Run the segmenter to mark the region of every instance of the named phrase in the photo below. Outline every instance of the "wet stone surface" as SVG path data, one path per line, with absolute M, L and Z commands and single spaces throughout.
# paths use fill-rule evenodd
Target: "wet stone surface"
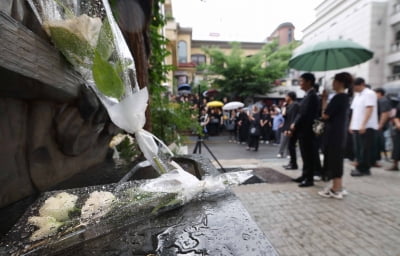
M 202 201 L 194 202 L 182 208 L 183 222 L 169 228 L 162 233 L 158 235 L 158 247 L 157 252 L 161 255 L 227 255 L 277 255 L 265 236 L 256 225 L 236 196 L 228 192 L 224 195 Z
M 111 233 L 98 239 L 92 240 L 59 253 L 55 255 L 104 255 L 108 256 L 115 255 L 142 255 L 153 254 L 169 256 L 176 255 L 217 255 L 226 256 L 235 255 L 239 256 L 244 255 L 261 256 L 278 255 L 268 240 L 249 215 L 237 197 L 229 191 L 228 192 L 192 202 L 182 207 L 165 213 L 155 218 L 149 218 Z
M 143 204 L 131 199 L 138 199 L 135 188 L 147 181 L 143 180 L 71 189 L 65 190 L 79 197 L 76 207 L 81 208 L 88 195 L 95 191 L 112 191 L 122 203 L 116 210 L 109 213 L 106 217 L 84 227 L 73 221 L 67 226 L 62 228 L 60 233 L 50 239 L 30 243 L 29 238 L 34 230 L 33 225 L 26 225 L 28 217 L 38 215 L 38 208 L 49 197 L 58 191 L 54 191 L 46 193 L 30 207 L 20 220 L 0 243 L 0 254 L 11 255 L 135 255 L 155 254 L 160 255 L 278 255 L 264 234 L 257 226 L 239 200 L 229 189 L 202 193 L 184 206 L 181 201 L 173 199 L 174 194 L 156 194 L 142 199 Z M 220 174 L 208 159 L 204 159 L 200 156 L 194 156 L 188 155 L 175 160 L 184 164 L 190 172 L 203 178 Z

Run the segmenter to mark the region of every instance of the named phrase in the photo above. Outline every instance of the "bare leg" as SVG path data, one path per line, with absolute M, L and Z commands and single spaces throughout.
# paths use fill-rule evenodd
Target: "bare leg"
M 342 190 L 342 178 L 334 178 L 333 180 L 333 184 L 332 189 L 333 191 L 337 192 Z

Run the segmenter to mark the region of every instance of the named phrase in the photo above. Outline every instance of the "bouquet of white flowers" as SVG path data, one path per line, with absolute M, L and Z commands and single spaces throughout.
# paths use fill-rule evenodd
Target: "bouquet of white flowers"
M 28 0 L 45 30 L 51 38 L 54 44 L 85 80 L 87 85 L 92 88 L 106 108 L 113 123 L 128 132 L 135 134 L 138 144 L 146 159 L 152 163 L 153 167 L 161 173 L 167 172 L 168 166 L 161 158 L 162 154 L 173 155 L 166 145 L 153 135 L 142 129 L 146 121 L 145 115 L 148 99 L 147 88 L 139 89 L 133 57 L 114 18 L 108 0 L 87 1 L 75 0 Z

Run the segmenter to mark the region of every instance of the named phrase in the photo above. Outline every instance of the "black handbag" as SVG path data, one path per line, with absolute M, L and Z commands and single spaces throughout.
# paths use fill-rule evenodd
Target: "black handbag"
M 251 136 L 260 136 L 260 129 L 255 126 L 253 126 L 250 128 L 250 132 L 249 132 Z

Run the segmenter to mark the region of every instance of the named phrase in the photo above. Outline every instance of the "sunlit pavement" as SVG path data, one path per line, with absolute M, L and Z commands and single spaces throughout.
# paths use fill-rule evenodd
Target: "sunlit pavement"
M 324 188 L 328 184 L 320 181 L 315 182 L 315 186 L 307 188 L 299 188 L 296 183 L 290 182 L 286 183 L 242 185 L 233 189 L 253 218 L 264 232 L 280 255 L 400 255 L 400 172 L 392 172 L 386 171 L 382 168 L 371 168 L 372 175 L 365 177 L 350 177 L 350 171 L 353 167 L 346 161 L 345 166 L 344 184 L 349 194 L 342 200 L 321 197 L 316 193 Z M 227 137 L 222 136 L 217 138 L 211 138 L 206 144 L 225 168 L 243 167 L 249 169 L 263 167 L 269 167 L 291 177 L 296 177 L 300 175 L 300 171 L 287 171 L 281 166 L 287 163 L 286 159 L 276 159 L 277 147 L 270 145 L 260 145 L 259 152 L 250 152 L 245 150 L 245 145 L 229 143 Z M 202 147 L 202 155 L 209 156 L 207 150 Z M 383 167 L 389 167 L 390 163 L 382 161 Z M 194 144 L 189 144 L 189 153 L 193 150 Z

